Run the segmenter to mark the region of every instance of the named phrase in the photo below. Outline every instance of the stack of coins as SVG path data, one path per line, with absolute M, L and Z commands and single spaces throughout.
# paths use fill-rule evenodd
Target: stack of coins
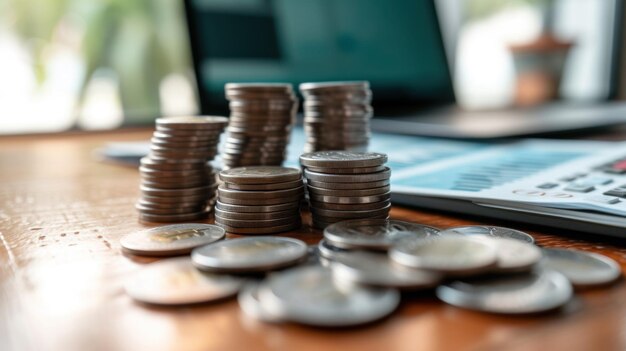
M 283 232 L 298 229 L 301 225 L 300 204 L 304 197 L 304 189 L 301 171 L 297 169 L 274 166 L 252 166 L 233 168 L 220 172 L 219 177 L 223 183 L 218 189 L 218 199 L 215 212 L 215 223 L 231 233 L 246 234 L 263 234 Z
M 304 169 L 304 174 L 306 178 L 310 209 L 314 227 L 322 229 L 330 224 L 350 219 L 371 218 L 388 218 L 390 207 L 390 169 L 384 166 L 387 159 L 386 154 L 375 153 L 343 151 L 319 151 L 300 155 L 300 162 Z
M 140 173 L 142 178 L 140 199 L 136 205 L 141 220 L 152 222 L 174 222 L 195 220 L 205 218 L 214 200 L 217 186 L 215 172 L 208 162 L 216 156 L 220 135 L 229 121 L 226 117 L 204 116 L 202 117 L 181 117 L 159 118 L 156 122 L 156 129 L 151 140 L 150 154 L 141 160 Z
M 307 140 L 305 147 L 305 152 L 309 152 L 325 150 L 339 150 L 366 151 L 370 135 L 370 128 L 369 121 L 374 113 L 370 104 L 372 95 L 368 82 L 364 81 L 351 82 L 302 83 L 299 88 L 305 99 L 304 106 L 304 121 Z
M 225 86 L 226 98 L 230 101 L 229 105 L 231 113 L 229 125 L 227 129 L 228 135 L 224 149 L 221 155 L 223 161 L 224 169 L 243 166 L 262 165 L 281 165 L 286 157 L 286 148 L 289 142 L 291 129 L 294 122 L 298 106 L 297 100 L 291 84 L 273 83 L 230 83 Z

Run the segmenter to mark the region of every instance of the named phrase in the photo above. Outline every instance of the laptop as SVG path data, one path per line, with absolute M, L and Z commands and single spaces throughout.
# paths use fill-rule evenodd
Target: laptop
M 367 80 L 371 83 L 375 113 L 371 128 L 377 131 L 427 136 L 474 139 L 488 139 L 582 131 L 626 123 L 626 103 L 606 102 L 597 104 L 557 103 L 531 109 L 512 109 L 468 112 L 457 107 L 450 69 L 450 53 L 446 52 L 435 1 L 393 0 L 309 0 L 301 1 L 267 0 L 185 0 L 185 8 L 201 108 L 203 114 L 228 114 L 228 109 L 223 90 L 226 82 L 290 82 L 294 84 L 312 81 Z M 616 84 L 615 80 L 610 83 L 613 96 Z

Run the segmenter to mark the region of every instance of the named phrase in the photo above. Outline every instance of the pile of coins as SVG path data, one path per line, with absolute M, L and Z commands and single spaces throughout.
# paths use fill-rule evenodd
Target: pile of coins
M 152 137 L 149 155 L 141 159 L 140 173 L 141 177 L 141 197 L 136 205 L 141 220 L 152 222 L 175 222 L 195 220 L 205 218 L 213 203 L 217 186 L 215 173 L 209 162 L 216 156 L 220 136 L 228 122 L 226 117 L 204 116 L 202 117 L 178 117 L 160 118 L 156 120 L 156 130 Z
M 436 296 L 445 303 L 462 308 L 491 313 L 519 315 L 555 310 L 571 301 L 575 289 L 602 286 L 616 281 L 622 274 L 616 261 L 602 255 L 576 250 L 538 248 L 529 234 L 509 228 L 482 226 L 457 227 L 443 230 L 415 223 L 393 220 L 361 219 L 335 223 L 324 230 L 324 239 L 312 248 L 300 240 L 284 237 L 260 236 L 222 240 L 224 232 L 212 225 L 188 224 L 189 228 L 166 227 L 130 234 L 122 240 L 122 247 L 136 254 L 161 255 L 191 251 L 191 257 L 169 259 L 150 264 L 141 269 L 126 282 L 125 290 L 132 298 L 145 303 L 174 306 L 213 301 L 236 295 L 241 309 L 250 317 L 269 322 L 292 322 L 321 327 L 345 327 L 369 323 L 384 318 L 396 309 L 402 297 L 401 291 L 417 291 L 434 289 Z M 270 273 L 263 280 L 253 279 L 261 273 Z M 163 240 L 164 235 L 172 240 Z
M 247 234 L 262 234 L 275 233 L 298 229 L 301 225 L 300 205 L 304 197 L 304 188 L 301 171 L 297 169 L 274 166 L 252 166 L 233 168 L 220 172 L 219 176 L 222 183 L 218 189 L 218 199 L 215 211 L 215 223 L 230 233 Z
M 225 93 L 228 100 L 231 113 L 229 125 L 227 129 L 228 135 L 224 149 L 221 154 L 224 169 L 242 166 L 261 165 L 281 165 L 286 157 L 286 148 L 290 139 L 290 134 L 298 106 L 298 101 L 295 95 L 291 84 L 273 83 L 230 83 L 225 85 Z
M 310 152 L 324 150 L 339 150 L 366 151 L 370 136 L 370 120 L 374 114 L 371 105 L 372 94 L 368 82 L 364 81 L 350 82 L 302 83 L 299 88 L 305 99 L 304 104 L 304 126 L 307 137 L 305 152 Z
M 300 155 L 300 163 L 304 169 L 304 174 L 307 181 L 307 187 L 310 209 L 314 227 L 322 229 L 331 224 L 349 219 L 368 218 L 388 218 L 391 205 L 390 196 L 390 169 L 384 166 L 388 158 L 385 154 L 375 153 L 344 151 L 320 151 Z

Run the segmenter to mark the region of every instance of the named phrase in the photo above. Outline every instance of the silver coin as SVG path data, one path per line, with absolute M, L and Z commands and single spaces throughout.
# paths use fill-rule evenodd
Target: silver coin
M 396 288 L 404 290 L 412 290 L 430 288 L 434 287 L 442 280 L 443 275 L 424 270 L 420 270 L 398 265 L 389 259 L 388 255 L 384 253 L 379 253 L 365 252 L 361 251 L 347 255 L 344 255 L 339 259 L 331 263 L 331 267 L 335 276 L 339 279 L 344 279 L 355 283 L 374 286 Z
M 391 198 L 391 192 L 381 194 L 377 195 L 363 196 L 340 196 L 318 195 L 309 193 L 309 198 L 311 201 L 320 202 L 340 204 L 356 204 L 375 203 L 388 200 Z
M 253 220 L 231 219 L 222 217 L 217 214 L 215 216 L 215 222 L 220 225 L 241 228 L 262 228 L 273 227 L 292 224 L 301 221 L 299 214 L 281 218 L 273 219 L 258 220 Z
M 371 219 L 360 219 L 340 222 L 328 227 L 324 231 L 324 238 L 335 245 L 344 248 L 364 248 L 382 250 L 388 249 L 397 241 L 403 238 L 408 237 L 419 239 L 427 238 L 438 235 L 439 229 L 433 227 L 397 220 Z
M 140 162 L 142 166 L 158 170 L 195 170 L 204 169 L 207 165 L 206 161 L 200 161 L 181 159 L 182 160 L 160 159 L 154 159 L 148 156 L 141 158 Z
M 497 265 L 497 253 L 495 244 L 491 241 L 478 238 L 459 236 L 440 236 L 429 240 L 417 240 L 410 238 L 406 238 L 397 242 L 389 251 L 390 258 L 400 264 L 413 268 L 424 269 L 451 275 L 467 275 L 485 272 Z
M 259 206 L 276 205 L 290 203 L 300 201 L 304 198 L 304 193 L 286 198 L 257 199 L 234 199 L 225 197 L 218 191 L 218 198 L 221 203 L 226 204 L 242 206 Z
M 316 215 L 312 215 L 312 223 L 314 227 L 320 229 L 324 229 L 333 224 L 348 220 L 362 220 L 361 218 L 351 219 L 340 218 L 332 217 L 327 217 Z M 389 220 L 389 216 L 381 215 L 378 216 L 367 218 L 373 220 Z M 343 247 L 347 247 L 344 245 L 342 243 L 332 242 L 329 240 L 332 244 L 338 246 Z M 350 246 L 346 248 L 351 248 Z
M 220 116 L 173 116 L 175 117 L 157 118 L 156 121 L 156 125 L 167 126 L 171 128 L 186 128 L 196 130 L 200 128 L 208 127 L 221 126 L 225 126 L 228 122 L 228 118 Z
M 226 232 L 221 228 L 212 224 L 189 223 L 180 224 L 157 227 L 129 234 L 121 238 L 120 243 L 124 251 L 137 255 L 158 256 L 169 256 L 185 254 L 190 252 L 193 248 L 215 242 L 224 238 Z
M 354 175 L 341 174 L 341 175 L 319 173 L 310 171 L 305 168 L 304 172 L 304 176 L 308 179 L 315 181 L 325 182 L 334 183 L 332 182 L 341 183 L 370 182 L 385 180 L 389 179 L 391 174 L 389 167 L 385 167 L 385 170 L 380 172 L 374 173 Z
M 264 307 L 259 298 L 259 291 L 265 287 L 264 282 L 250 281 L 241 289 L 238 295 L 238 302 L 241 309 L 246 315 L 253 318 L 264 322 L 275 323 L 280 322 L 283 320 L 282 316 L 272 313 L 272 311 Z
M 300 186 L 296 188 L 280 190 L 269 190 L 265 191 L 261 190 L 257 191 L 241 190 L 229 189 L 223 186 L 218 187 L 219 196 L 231 199 L 240 199 L 244 200 L 249 199 L 260 199 L 258 200 L 266 199 L 283 198 L 287 198 L 295 196 L 304 196 L 304 186 Z
M 163 207 L 170 207 L 175 206 L 179 203 L 191 203 L 195 202 L 198 203 L 207 200 L 208 195 L 202 194 L 198 196 L 191 196 L 171 197 L 149 196 L 142 196 L 138 202 L 145 204 L 150 204 L 154 205 L 156 204 L 163 205 Z
M 214 186 L 202 186 L 193 188 L 181 189 L 165 189 L 155 188 L 147 186 L 141 185 L 140 189 L 143 194 L 150 196 L 174 197 L 187 196 L 199 196 L 213 192 L 217 188 Z
M 442 230 L 442 234 L 480 235 L 487 235 L 493 237 L 498 237 L 515 239 L 521 241 L 532 244 L 535 242 L 534 238 L 530 235 L 524 232 L 509 228 L 493 226 L 464 226 L 462 227 L 455 227 Z
M 327 327 L 343 327 L 369 323 L 387 316 L 395 310 L 400 301 L 400 296 L 397 290 L 391 289 L 357 287 L 359 286 L 343 287 L 334 281 L 331 271 L 321 266 L 305 266 L 270 275 L 268 279 L 266 289 L 259 290 L 260 303 L 273 313 L 283 316 L 288 320 L 302 324 Z
M 150 215 L 161 215 L 174 216 L 192 214 L 199 212 L 205 211 L 206 204 L 196 204 L 192 207 L 181 207 L 163 208 L 153 207 L 142 205 L 137 204 L 135 207 L 140 213 Z
M 389 203 L 388 205 L 380 209 L 373 210 L 359 211 L 342 211 L 330 210 L 318 209 L 314 207 L 310 207 L 310 211 L 314 216 L 325 217 L 339 218 L 352 219 L 358 219 L 375 218 L 381 216 L 388 216 L 391 206 Z
M 245 281 L 241 278 L 220 274 L 211 274 L 198 271 L 192 264 L 188 257 L 168 259 L 149 264 L 142 268 L 125 283 L 125 290 L 129 296 L 138 301 L 151 304 L 164 305 L 183 305 L 207 302 L 223 299 L 236 294 Z
M 436 291 L 438 298 L 447 303 L 458 307 L 499 314 L 527 314 L 544 312 L 558 308 L 569 302 L 573 295 L 573 289 L 566 277 L 555 271 L 539 271 L 526 274 L 521 274 L 502 277 L 492 277 L 469 281 L 456 281 L 439 287 Z
M 221 209 L 216 207 L 215 210 L 215 215 L 224 218 L 234 220 L 265 220 L 278 219 L 282 218 L 300 216 L 300 212 L 299 209 L 293 209 L 284 211 L 272 212 L 247 213 L 245 212 L 235 212 L 225 211 Z
M 542 255 L 541 249 L 532 244 L 515 239 L 503 237 L 489 237 L 488 239 L 493 241 L 495 243 L 497 252 L 497 262 L 496 266 L 492 271 L 501 273 L 520 272 L 530 271 L 535 265 L 541 261 Z M 439 233 L 444 236 L 443 231 Z
M 263 272 L 292 265 L 307 255 L 307 246 L 303 241 L 291 238 L 266 236 L 259 236 L 221 241 L 210 245 L 200 247 L 193 250 L 191 256 L 195 265 L 201 269 L 206 270 L 225 272 Z
M 219 135 L 212 133 L 177 135 L 170 131 L 163 131 L 157 130 L 153 133 L 153 137 L 163 141 L 174 142 L 178 143 L 183 142 L 212 142 L 219 138 Z
M 331 91 L 336 90 L 340 91 L 351 90 L 365 90 L 369 89 L 369 82 L 365 81 L 339 81 L 335 82 L 319 82 L 303 83 L 299 85 L 299 89 L 302 93 L 307 92 L 313 93 L 321 91 Z
M 311 208 L 322 210 L 348 211 L 364 211 L 380 209 L 388 206 L 391 202 L 389 199 L 384 201 L 371 203 L 361 204 L 337 204 L 321 202 L 313 201 L 309 202 Z
M 306 167 L 327 168 L 345 168 L 368 167 L 375 167 L 380 166 L 387 162 L 387 155 L 382 153 L 366 152 L 334 151 L 322 151 L 318 152 L 301 154 L 300 159 L 300 164 Z
M 176 222 L 194 221 L 195 220 L 205 219 L 208 215 L 208 211 L 202 211 L 198 212 L 185 214 L 163 215 L 151 214 L 140 212 L 139 215 L 139 219 L 142 221 L 159 223 Z
M 332 174 L 356 174 L 373 173 L 383 171 L 385 167 L 381 165 L 382 166 L 366 167 L 344 168 L 328 168 L 308 167 L 306 168 L 314 172 Z
M 332 260 L 341 260 L 347 255 L 353 254 L 354 252 L 358 252 L 358 250 L 354 250 L 344 249 L 334 246 L 327 241 L 323 239 L 318 243 L 318 251 L 321 256 L 327 259 Z
M 297 188 L 303 185 L 302 179 L 293 181 L 277 183 L 265 184 L 244 184 L 224 183 L 223 186 L 228 189 L 241 190 L 255 190 L 259 191 L 270 190 L 281 190 L 288 189 Z
M 621 277 L 621 268 L 614 260 L 606 256 L 594 253 L 577 250 L 549 248 L 542 249 L 544 258 L 542 265 L 544 268 L 554 270 L 559 272 L 566 276 L 569 281 L 577 288 L 584 288 L 605 285 L 613 282 Z
M 308 185 L 307 188 L 309 194 L 324 196 L 355 197 L 371 196 L 389 193 L 390 189 L 390 186 L 386 186 L 378 188 L 365 189 L 353 190 L 339 190 L 318 188 L 313 186 Z
M 260 213 L 275 212 L 296 209 L 300 208 L 301 199 L 290 202 L 273 205 L 235 205 L 223 203 L 218 200 L 216 203 L 216 208 L 219 208 L 220 210 L 232 212 L 251 213 Z
M 301 179 L 302 175 L 300 170 L 295 168 L 258 166 L 253 166 L 251 167 L 246 167 L 234 168 L 220 172 L 219 176 L 222 181 L 239 184 L 258 184 L 277 183 L 293 181 Z
M 299 229 L 302 225 L 301 221 L 298 217 L 291 222 L 287 224 L 268 227 L 235 227 L 220 223 L 216 221 L 216 224 L 225 229 L 227 233 L 240 234 L 272 234 L 284 232 L 291 231 Z
M 233 91 L 242 90 L 248 92 L 279 92 L 287 94 L 291 94 L 293 91 L 293 86 L 289 83 L 250 83 L 247 82 L 243 83 L 229 83 L 225 84 L 225 91 Z

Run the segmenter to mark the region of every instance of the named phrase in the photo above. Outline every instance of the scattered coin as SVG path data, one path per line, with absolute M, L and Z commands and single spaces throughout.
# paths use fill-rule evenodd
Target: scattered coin
M 120 241 L 123 250 L 136 255 L 157 256 L 169 256 L 185 254 L 190 252 L 193 248 L 215 242 L 224 238 L 226 232 L 221 228 L 212 224 L 189 223 L 181 224 L 162 226 L 141 231 L 126 235 Z
M 497 251 L 497 263 L 493 271 L 502 273 L 523 272 L 531 270 L 535 265 L 541 261 L 542 257 L 541 249 L 534 245 L 520 240 L 504 237 L 490 237 L 489 240 L 491 240 L 495 243 Z M 439 233 L 444 236 L 443 231 Z
M 266 288 L 262 282 L 250 281 L 241 290 L 238 295 L 238 303 L 243 312 L 248 316 L 261 321 L 272 323 L 282 322 L 283 318 L 265 307 L 260 301 L 259 294 L 260 289 Z
M 390 260 L 387 254 L 383 253 L 362 252 L 362 251 L 344 256 L 330 264 L 335 276 L 340 279 L 345 279 L 355 283 L 374 286 L 394 288 L 405 290 L 425 289 L 434 287 L 442 280 L 443 276 L 431 271 L 421 270 L 410 268 L 396 264 Z
M 458 227 L 448 228 L 442 231 L 441 235 L 450 234 L 473 235 L 487 235 L 493 237 L 509 238 L 514 239 L 532 244 L 535 242 L 534 238 L 530 235 L 524 232 L 513 229 L 501 227 L 491 226 L 465 226 L 463 227 Z
M 464 281 L 456 281 L 439 287 L 436 291 L 438 298 L 451 305 L 464 308 L 492 313 L 507 314 L 527 314 L 544 312 L 555 309 L 564 305 L 571 299 L 573 294 L 572 287 L 565 276 L 555 271 L 538 271 L 527 274 L 498 277 L 489 277 L 478 280 Z
M 149 264 L 142 268 L 126 282 L 125 287 L 127 294 L 136 300 L 145 303 L 161 305 L 184 305 L 200 303 L 223 299 L 237 294 L 244 281 L 240 278 L 221 274 L 212 274 L 198 271 L 192 264 L 189 258 L 172 258 Z
M 575 288 L 585 288 L 605 285 L 613 282 L 621 277 L 621 268 L 615 261 L 608 257 L 599 254 L 577 250 L 549 248 L 542 249 L 544 258 L 543 267 L 547 269 L 551 269 L 562 273 L 571 283 Z
M 393 289 L 373 288 L 354 286 L 347 288 L 336 284 L 330 270 L 319 266 L 306 266 L 273 274 L 268 278 L 267 287 L 259 291 L 259 301 L 272 313 L 283 316 L 287 320 L 308 325 L 328 327 L 343 327 L 364 324 L 378 320 L 388 315 L 395 310 L 401 300 L 398 291 Z
M 396 242 L 401 239 L 408 237 L 418 239 L 430 238 L 438 235 L 439 229 L 419 224 L 396 220 L 374 219 L 356 219 L 358 220 L 341 221 L 325 228 L 324 233 L 324 237 L 326 241 L 334 246 L 342 248 L 362 248 L 380 250 L 387 250 Z
M 497 255 L 496 246 L 490 241 L 477 238 L 458 236 L 440 236 L 429 240 L 416 240 L 412 238 L 406 238 L 395 243 L 389 252 L 390 258 L 398 263 L 409 267 L 429 270 L 455 276 L 468 275 L 486 272 L 497 264 Z
M 191 256 L 195 265 L 201 269 L 213 271 L 245 273 L 262 272 L 285 267 L 295 264 L 307 254 L 307 245 L 303 242 L 296 239 L 281 237 L 260 236 L 258 237 L 241 238 L 217 242 L 213 244 L 200 247 L 193 250 Z

